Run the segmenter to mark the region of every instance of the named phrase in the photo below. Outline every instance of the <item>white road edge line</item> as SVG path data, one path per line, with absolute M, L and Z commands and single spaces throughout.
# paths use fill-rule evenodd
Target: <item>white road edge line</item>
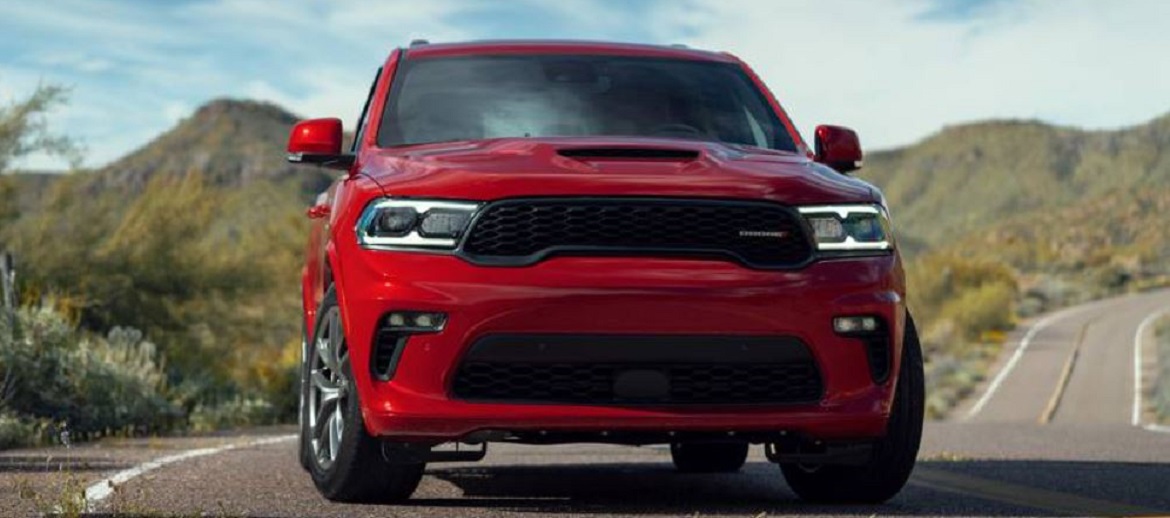
M 1063 318 L 1086 307 L 1087 306 L 1076 306 L 1052 314 L 1035 323 L 1025 335 L 1005 366 L 998 373 L 981 397 L 965 416 L 963 420 L 969 420 L 975 417 L 991 399 L 1004 381 L 1014 368 L 1028 348 L 1035 335 L 1058 319 Z
M 1134 361 L 1133 365 L 1134 373 L 1134 395 L 1131 422 L 1132 426 L 1143 428 L 1149 431 L 1165 433 L 1170 433 L 1170 427 L 1152 424 L 1143 426 L 1142 422 L 1143 406 L 1142 396 L 1143 392 L 1142 370 L 1142 342 L 1146 331 L 1157 319 L 1170 313 L 1170 309 L 1160 309 L 1148 315 L 1138 326 L 1134 338 Z
M 195 458 L 212 455 L 235 449 L 267 445 L 295 439 L 296 435 L 273 436 L 241 443 L 234 443 L 221 446 L 188 450 L 180 453 L 151 460 L 121 471 L 88 486 L 84 492 L 86 512 L 94 512 L 98 504 L 113 494 L 116 487 L 146 473 L 167 465 Z

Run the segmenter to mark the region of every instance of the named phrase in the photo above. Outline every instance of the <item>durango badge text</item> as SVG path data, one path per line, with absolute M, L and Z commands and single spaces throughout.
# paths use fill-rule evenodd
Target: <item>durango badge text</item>
M 904 274 L 884 197 L 874 186 L 848 175 L 863 163 L 858 136 L 843 126 L 819 126 L 808 144 L 752 69 L 730 54 L 664 46 L 548 41 L 419 44 L 392 51 L 375 73 L 348 146 L 337 117 L 297 122 L 286 148 L 292 162 L 339 170 L 338 179 L 316 200 L 303 277 L 304 340 L 300 384 L 300 461 L 324 497 L 339 501 L 396 501 L 412 495 L 427 463 L 479 460 L 491 442 L 538 444 L 593 442 L 629 445 L 668 444 L 675 467 L 682 472 L 732 472 L 742 468 L 750 447 L 759 447 L 799 497 L 818 502 L 881 502 L 900 492 L 914 466 L 923 423 L 923 360 L 913 320 L 905 307 Z
M 738 234 L 741 237 L 779 238 L 785 238 L 791 235 L 791 233 L 786 231 L 762 231 L 740 230 Z

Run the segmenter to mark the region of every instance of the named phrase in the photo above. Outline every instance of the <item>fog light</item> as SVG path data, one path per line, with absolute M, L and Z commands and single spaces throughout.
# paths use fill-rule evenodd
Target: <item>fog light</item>
M 444 313 L 432 312 L 393 312 L 388 315 L 386 319 L 386 323 L 390 330 L 395 331 L 418 332 L 434 332 L 441 331 L 446 322 L 446 316 Z
M 833 325 L 834 331 L 840 334 L 853 334 L 875 332 L 878 328 L 878 321 L 876 317 L 870 316 L 852 316 L 848 317 L 837 317 L 833 319 Z

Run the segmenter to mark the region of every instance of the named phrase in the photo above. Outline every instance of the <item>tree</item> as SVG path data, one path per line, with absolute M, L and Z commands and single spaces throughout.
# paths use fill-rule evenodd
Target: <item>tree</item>
M 43 153 L 67 159 L 73 166 L 80 160 L 80 151 L 76 143 L 68 137 L 52 133 L 48 126 L 47 114 L 56 107 L 66 103 L 68 92 L 65 88 L 54 85 L 39 85 L 35 91 L 26 98 L 17 100 L 0 107 L 0 175 L 8 173 L 12 163 L 23 157 L 38 153 Z M 10 177 L 0 176 L 0 223 L 11 221 L 18 216 L 15 186 Z

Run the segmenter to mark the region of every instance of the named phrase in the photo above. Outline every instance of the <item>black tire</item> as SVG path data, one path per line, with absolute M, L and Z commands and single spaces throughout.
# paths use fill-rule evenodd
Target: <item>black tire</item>
M 793 464 L 781 464 L 781 469 L 790 488 L 801 498 L 808 501 L 824 503 L 880 503 L 889 500 L 901 490 L 912 472 L 921 440 L 925 396 L 922 352 L 915 326 L 908 314 L 903 348 L 902 364 L 886 436 L 875 443 L 871 459 L 867 464 L 859 466 L 838 466 L 834 465 L 812 466 Z
M 742 468 L 746 460 L 749 446 L 746 442 L 721 442 L 717 443 L 671 443 L 671 454 L 674 465 L 678 471 L 686 473 L 726 473 L 735 472 Z
M 306 471 L 310 470 L 312 455 L 307 434 L 307 429 L 304 424 L 307 420 L 305 403 L 308 397 L 309 381 L 308 348 L 310 341 L 308 331 L 302 322 L 302 347 L 300 359 L 301 363 L 298 408 L 298 456 L 301 467 Z
M 342 411 L 342 429 L 335 458 L 330 461 L 324 460 L 314 453 L 311 443 L 306 445 L 310 475 L 319 492 L 328 500 L 342 502 L 379 503 L 397 502 L 409 498 L 420 482 L 426 464 L 389 464 L 383 457 L 381 442 L 366 431 L 356 390 L 349 390 L 337 402 Z M 316 341 L 322 331 L 322 322 L 337 306 L 335 293 L 331 287 L 323 299 L 314 328 L 314 340 L 310 344 L 306 372 L 315 366 L 317 352 Z M 340 368 L 347 380 L 352 380 L 352 368 L 346 354 L 340 362 Z M 309 419 L 303 417 L 301 429 L 307 443 L 313 435 L 309 428 Z

